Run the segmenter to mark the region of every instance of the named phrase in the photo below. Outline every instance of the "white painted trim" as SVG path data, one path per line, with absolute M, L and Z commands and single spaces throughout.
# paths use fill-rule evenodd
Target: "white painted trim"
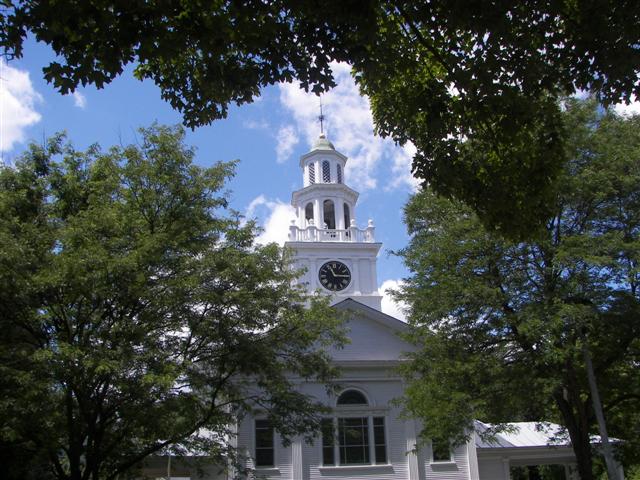
M 319 466 L 318 468 L 321 473 L 326 474 L 355 473 L 360 471 L 364 474 L 380 474 L 394 471 L 393 470 L 393 464 L 368 464 L 363 465 L 355 465 L 333 466 Z
M 359 193 L 348 186 L 344 183 L 318 183 L 318 173 L 320 173 L 320 179 L 322 179 L 322 171 L 318 172 L 318 166 L 321 167 L 321 163 L 316 165 L 316 183 L 306 186 L 301 189 L 292 192 L 291 199 L 291 205 L 296 207 L 308 200 L 317 197 L 334 196 L 346 199 L 351 203 L 356 204 L 359 196 Z M 322 225 L 316 224 L 319 228 Z
M 353 375 L 355 376 L 342 375 L 340 378 L 341 381 L 358 382 L 399 382 L 403 379 L 398 376 L 380 376 L 372 377 L 361 375 Z M 300 385 L 304 385 L 318 383 L 306 381 L 306 378 L 296 376 L 291 378 L 292 383 Z M 346 362 L 333 362 L 334 365 L 344 368 L 346 368 L 353 366 Z M 390 367 L 394 367 L 400 364 L 398 362 L 394 362 Z
M 467 458 L 468 468 L 468 476 L 469 480 L 479 480 L 479 471 L 478 458 L 477 454 L 475 440 L 476 442 L 476 434 L 475 430 L 473 430 L 468 441 L 466 445 Z
M 353 407 L 349 406 L 339 406 L 334 409 L 333 414 L 342 417 L 348 417 L 350 418 L 361 417 L 369 415 L 373 415 L 380 416 L 385 415 L 389 411 L 389 407 L 383 406 L 376 407 L 372 407 L 364 405 L 354 405 Z
M 362 469 L 363 468 L 369 469 L 377 467 L 391 467 L 390 459 L 389 440 L 389 417 L 387 413 L 388 408 L 381 407 L 356 410 L 344 407 L 339 407 L 334 411 L 334 415 L 322 417 L 332 420 L 333 432 L 336 435 L 334 441 L 334 459 L 335 465 L 324 465 L 323 444 L 323 438 L 320 434 L 317 451 L 319 455 L 319 465 L 320 471 L 324 470 L 339 473 L 341 469 L 346 470 Z M 348 465 L 340 465 L 340 459 L 339 418 L 367 418 L 367 423 L 369 450 L 369 459 L 370 463 L 366 464 Z M 373 422 L 373 417 L 383 417 L 384 421 L 385 437 L 385 451 L 386 463 L 382 464 L 375 463 L 375 438 Z M 382 473 L 380 472 L 370 472 L 373 473 Z
M 377 254 L 383 244 L 379 242 L 343 242 L 337 241 L 315 242 L 301 242 L 287 241 L 284 245 L 285 247 L 296 250 L 298 257 L 320 257 L 318 256 L 327 257 L 326 250 L 336 250 L 340 251 L 343 258 L 353 258 L 357 256 L 360 258 L 369 258 L 367 254 Z M 320 249 L 324 249 L 321 253 Z M 311 253 L 313 250 L 313 256 Z
M 571 447 L 567 446 L 537 446 L 535 447 L 503 447 L 485 448 L 477 447 L 476 451 L 479 460 L 486 459 L 507 458 L 511 460 L 530 460 L 541 459 L 561 461 L 563 459 L 575 459 L 575 455 Z
M 372 308 L 357 301 L 357 299 L 351 298 L 347 298 L 334 305 L 335 308 L 353 311 L 355 313 L 359 313 L 368 319 L 376 321 L 380 324 L 385 326 L 392 330 L 399 332 L 404 332 L 408 330 L 408 324 L 402 321 L 373 308 Z M 411 345 L 407 343 L 408 348 Z
M 340 391 L 333 400 L 333 406 L 335 410 L 342 409 L 350 409 L 354 407 L 358 407 L 361 409 L 364 407 L 370 408 L 371 407 L 375 407 L 375 403 L 372 402 L 370 394 L 366 390 L 359 386 L 345 385 Z M 364 404 L 344 405 L 338 405 L 337 402 L 340 396 L 346 392 L 352 390 L 353 390 L 363 395 L 368 403 Z
M 321 157 L 330 156 L 336 156 L 344 162 L 343 167 L 346 162 L 348 158 L 345 155 L 334 149 L 332 150 L 321 150 L 312 150 L 301 156 L 299 162 L 300 166 L 303 166 L 305 160 L 311 157 L 316 156 L 323 156 Z
M 280 475 L 280 469 L 277 467 L 254 467 L 253 470 L 260 475 Z

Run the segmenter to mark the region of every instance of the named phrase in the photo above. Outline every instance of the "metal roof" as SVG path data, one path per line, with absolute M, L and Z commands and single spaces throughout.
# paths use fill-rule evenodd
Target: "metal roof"
M 507 427 L 505 431 L 501 431 L 497 433 L 490 432 L 496 426 L 478 421 L 475 422 L 476 434 L 476 447 L 481 448 L 501 448 L 534 447 L 561 446 L 568 446 L 570 443 L 568 434 L 564 428 L 559 425 L 547 422 L 517 422 L 500 424 Z M 494 438 L 486 438 L 492 434 Z
M 328 140 L 324 134 L 325 133 L 322 133 L 313 145 L 312 150 L 335 150 L 335 148 L 333 144 Z

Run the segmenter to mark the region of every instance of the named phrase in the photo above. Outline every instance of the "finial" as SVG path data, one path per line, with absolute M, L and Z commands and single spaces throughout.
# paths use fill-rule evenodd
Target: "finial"
M 318 118 L 320 122 L 321 132 L 321 136 L 324 132 L 323 131 L 323 124 L 324 118 L 325 118 L 323 114 L 322 103 L 321 96 L 319 100 L 320 102 L 320 114 Z

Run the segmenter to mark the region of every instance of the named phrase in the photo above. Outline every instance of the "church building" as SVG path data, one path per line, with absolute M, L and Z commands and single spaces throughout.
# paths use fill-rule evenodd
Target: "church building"
M 375 240 L 375 229 L 372 219 L 361 229 L 357 222 L 358 193 L 345 184 L 346 157 L 335 149 L 331 142 L 321 133 L 310 151 L 300 158 L 303 188 L 293 192 L 291 202 L 297 215 L 290 225 L 287 246 L 295 252 L 294 263 L 307 272 L 298 280 L 310 291 L 321 290 L 330 296 L 335 308 L 348 311 L 347 329 L 350 342 L 344 348 L 330 352 L 336 364 L 341 368 L 340 393 L 328 397 L 323 385 L 310 383 L 299 385 L 303 392 L 312 395 L 332 408 L 332 414 L 322 420 L 322 436 L 312 445 L 296 438 L 290 446 L 284 446 L 265 418 L 246 417 L 238 428 L 238 446 L 247 457 L 258 478 L 274 480 L 436 480 L 508 480 L 512 467 L 542 464 L 556 464 L 563 469 L 568 480 L 575 480 L 573 451 L 566 443 L 548 445 L 553 432 L 543 432 L 534 424 L 515 424 L 517 431 L 488 443 L 474 433 L 468 443 L 450 451 L 447 446 L 417 441 L 420 428 L 418 420 L 402 418 L 400 409 L 392 401 L 403 395 L 403 382 L 396 370 L 405 353 L 415 348 L 399 336 L 408 329 L 407 323 L 382 313 L 376 266 L 377 257 L 382 245 Z M 476 429 L 479 433 L 489 427 L 477 421 Z
M 357 222 L 358 193 L 345 184 L 345 168 L 347 160 L 324 135 L 320 135 L 310 151 L 301 157 L 302 188 L 292 193 L 292 202 L 296 215 L 289 228 L 287 247 L 293 250 L 295 264 L 306 272 L 299 280 L 310 292 L 321 291 L 330 296 L 334 308 L 347 311 L 347 332 L 350 342 L 343 348 L 329 352 L 342 373 L 338 381 L 340 392 L 330 397 L 322 384 L 305 382 L 298 385 L 302 392 L 313 396 L 331 408 L 332 413 L 322 418 L 321 433 L 312 445 L 296 437 L 290 445 L 283 445 L 277 431 L 259 414 L 245 416 L 237 427 L 237 446 L 256 479 L 280 480 L 510 480 L 518 468 L 535 465 L 551 465 L 567 480 L 578 480 L 573 451 L 566 441 L 558 440 L 558 426 L 532 423 L 514 423 L 512 432 L 499 435 L 490 441 L 481 436 L 490 426 L 477 421 L 469 442 L 450 451 L 448 446 L 418 440 L 420 425 L 418 420 L 402 417 L 401 409 L 392 401 L 404 394 L 404 384 L 397 371 L 404 354 L 415 348 L 399 336 L 409 328 L 406 323 L 382 312 L 376 267 L 377 257 L 382 246 L 375 238 L 375 227 L 370 219 L 362 229 Z M 227 480 L 230 474 L 213 465 L 204 472 L 182 466 L 171 467 L 171 457 L 158 457 L 153 463 L 156 478 Z

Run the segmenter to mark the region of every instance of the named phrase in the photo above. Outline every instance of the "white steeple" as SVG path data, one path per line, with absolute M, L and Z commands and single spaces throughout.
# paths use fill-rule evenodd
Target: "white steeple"
M 381 299 L 377 287 L 376 258 L 382 244 L 375 242 L 373 223 L 370 219 L 365 229 L 358 228 L 356 222 L 356 205 L 359 194 L 344 183 L 344 174 L 347 157 L 337 151 L 322 132 L 310 151 L 299 159 L 303 177 L 303 188 L 293 192 L 291 202 L 296 211 L 296 219 L 292 220 L 287 245 L 295 251 L 295 259 L 297 266 L 307 271 L 301 280 L 312 291 L 320 289 L 333 296 L 336 302 L 349 297 L 379 310 Z

